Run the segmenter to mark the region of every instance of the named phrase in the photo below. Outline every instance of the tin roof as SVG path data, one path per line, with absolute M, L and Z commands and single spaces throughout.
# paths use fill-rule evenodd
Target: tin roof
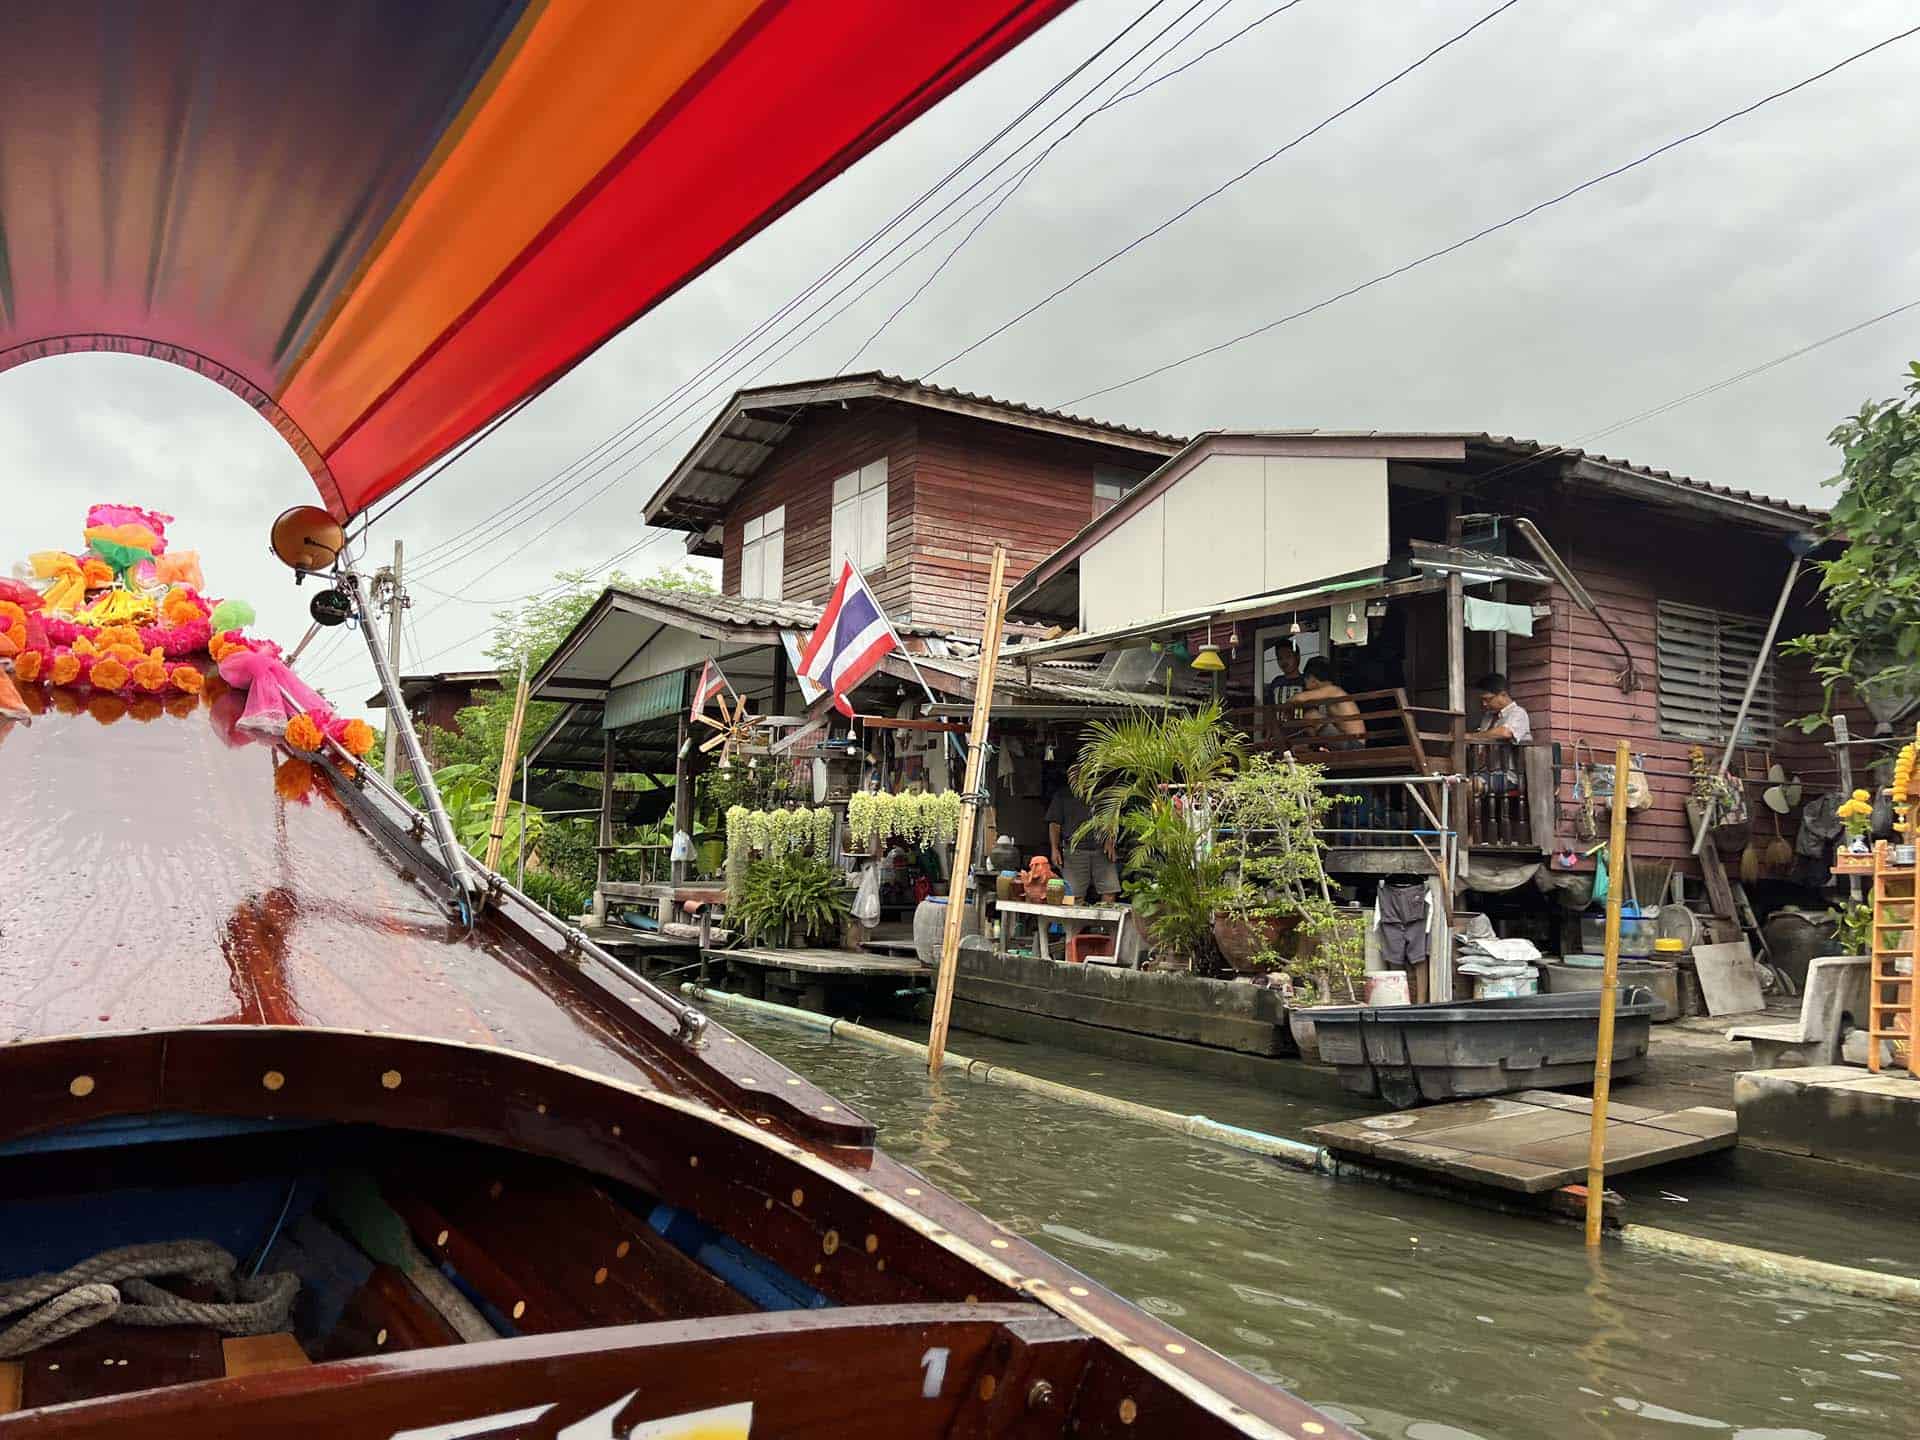
M 1009 609 L 1017 612 L 1077 561 L 1085 551 L 1175 482 L 1207 453 L 1223 444 L 1271 442 L 1278 452 L 1305 455 L 1365 455 L 1430 464 L 1465 464 L 1468 477 L 1479 483 L 1512 476 L 1528 479 L 1553 476 L 1625 491 L 1650 503 L 1710 511 L 1719 516 L 1776 531 L 1802 530 L 1824 518 L 1824 509 L 1706 482 L 1622 459 L 1524 438 L 1469 431 L 1405 431 L 1302 429 L 1208 431 L 1193 439 L 1114 505 L 1036 566 L 1008 594 Z
M 701 532 L 720 519 L 733 498 L 771 456 L 800 414 L 809 408 L 865 401 L 905 404 L 1149 455 L 1170 456 L 1187 442 L 1181 437 L 874 372 L 736 391 L 649 501 L 644 512 L 647 524 Z

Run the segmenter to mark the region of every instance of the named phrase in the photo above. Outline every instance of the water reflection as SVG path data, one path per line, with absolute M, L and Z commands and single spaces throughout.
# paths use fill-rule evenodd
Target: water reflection
M 1355 1182 L 1339 1182 L 1015 1090 L 946 1078 L 935 1092 L 912 1062 L 787 1026 L 728 1015 L 739 1032 L 873 1117 L 890 1152 L 1158 1315 L 1379 1440 L 1534 1440 L 1538 1437 L 1680 1437 L 1698 1430 L 1740 1440 L 1905 1440 L 1920 1394 L 1909 1316 L 1890 1307 L 1614 1248 L 1590 1259 L 1577 1229 L 1494 1215 Z M 1216 1094 L 1161 1098 L 1178 1109 L 1270 1115 L 1266 1128 L 1298 1135 L 1301 1123 L 1271 1120 L 1294 1101 Z M 1115 1065 L 1026 1046 L 1019 1067 L 1061 1080 Z M 984 1047 L 963 1036 L 955 1046 L 973 1055 Z

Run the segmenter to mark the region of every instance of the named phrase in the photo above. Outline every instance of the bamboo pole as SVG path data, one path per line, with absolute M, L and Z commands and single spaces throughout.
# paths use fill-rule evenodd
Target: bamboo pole
M 514 707 L 505 740 L 488 843 L 484 863 L 488 872 L 497 872 L 503 845 L 505 816 L 509 800 L 514 768 L 521 740 L 525 713 L 528 701 L 528 678 L 525 661 L 523 656 Z M 523 831 L 526 819 L 524 809 L 521 819 Z M 523 807 L 527 799 L 523 795 Z
M 1629 742 L 1623 738 L 1617 743 L 1608 858 L 1615 872 L 1607 894 L 1603 973 L 1601 978 L 1598 1041 L 1594 1075 L 1589 1147 L 1584 1240 L 1589 1247 L 1600 1243 L 1604 1189 L 1605 1133 L 1617 1000 L 1623 879 L 1618 873 L 1626 848 L 1626 778 L 1631 762 Z
M 928 1068 L 935 1075 L 941 1070 L 951 1013 L 959 948 L 973 858 L 990 711 L 1005 612 L 1004 578 L 1006 551 L 997 545 L 992 556 L 965 771 L 963 804 L 956 837 L 928 1053 Z

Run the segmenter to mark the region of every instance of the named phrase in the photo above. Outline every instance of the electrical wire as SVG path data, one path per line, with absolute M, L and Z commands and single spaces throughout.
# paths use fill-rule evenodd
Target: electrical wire
M 1052 84 L 1008 122 L 843 257 L 654 404 L 526 495 L 472 524 L 467 529 L 423 553 L 422 559 L 483 529 L 496 520 L 538 500 L 542 493 L 631 433 L 653 415 L 734 356 L 799 307 L 932 198 L 1146 20 L 1165 0 L 1156 0 L 1066 74 Z
M 1890 45 L 1920 33 L 1920 25 L 1882 39 L 1793 84 L 1770 93 L 1699 128 L 1676 137 L 1634 159 L 1592 177 L 1560 193 L 1464 237 L 1303 308 L 1110 385 L 1099 387 L 1061 402 L 1061 409 L 1118 391 L 1225 350 L 1321 310 L 1455 252 L 1489 236 L 1520 223 L 1579 194 L 1644 165 L 1674 149 L 1709 134 L 1772 103 L 1820 81 Z
M 1077 108 L 1098 92 L 1105 84 L 1155 45 L 1171 30 L 1195 10 L 1205 0 L 1195 0 L 1117 64 L 1073 101 L 1059 114 L 1004 156 L 957 195 L 952 197 L 944 204 L 923 220 L 910 232 L 899 240 L 882 255 L 830 296 L 783 335 L 777 336 L 755 354 L 731 370 L 727 376 L 696 396 L 682 404 L 651 430 L 617 452 L 603 457 L 592 472 L 574 477 L 574 488 L 605 473 L 612 465 L 625 458 L 650 440 L 666 432 L 667 438 L 633 462 L 617 472 L 578 503 L 551 521 L 530 540 L 523 542 L 523 546 L 530 546 L 556 529 L 643 464 L 657 454 L 676 435 L 691 427 L 693 422 L 681 425 L 679 429 L 668 432 L 666 428 L 683 417 L 701 410 L 711 397 L 732 385 L 745 367 L 764 357 L 798 328 L 822 313 L 829 306 L 856 286 L 882 264 L 929 225 L 934 222 L 1028 147 L 1045 137 L 1049 128 L 1058 125 Z M 902 265 L 896 265 L 877 281 L 865 286 L 849 301 L 827 316 L 827 320 L 817 324 L 748 377 L 749 383 L 770 366 L 820 330 L 823 326 L 862 298 L 900 269 Z M 466 560 L 501 539 L 532 517 L 532 509 L 505 529 L 490 537 L 485 537 L 470 545 L 461 553 L 440 558 L 423 573 L 433 574 Z M 1193 34 L 1200 27 L 1196 25 L 1159 55 L 1152 58 L 1128 79 L 1122 82 L 1123 86 L 1133 85 L 1145 72 Z M 528 497 L 517 503 L 523 506 L 540 501 L 556 491 L 558 480 L 565 477 L 558 477 L 541 485 Z M 649 413 L 657 414 L 677 394 L 683 393 L 690 382 L 685 382 L 661 401 L 650 407 Z M 967 213 L 963 212 L 912 253 L 918 254 L 932 244 L 945 230 L 950 229 Z M 1068 130 L 1068 136 L 1092 115 L 1084 115 Z M 630 434 L 640 421 L 636 420 L 623 428 L 623 434 Z M 1101 108 L 1106 108 L 1123 97 L 1116 96 L 1109 99 Z M 1065 139 L 1067 135 L 1062 135 L 1049 146 L 1049 151 Z M 972 208 L 976 208 L 992 196 L 990 191 L 988 196 L 976 202 Z M 1017 185 L 1022 177 L 1016 174 L 1011 183 Z M 1112 48 L 1112 41 L 1094 56 Z M 1126 30 L 1130 30 L 1140 22 L 1136 19 Z M 1079 73 L 1088 67 L 1084 64 L 1073 73 Z M 702 412 L 696 419 L 705 418 Z M 986 147 L 974 153 L 981 154 Z M 1209 20 L 1214 17 L 1210 15 L 1204 18 Z M 906 259 L 914 258 L 911 253 Z M 1138 19 L 1144 19 L 1146 12 Z M 697 381 L 697 374 L 691 381 Z M 710 370 L 711 365 L 702 369 Z M 1029 113 L 1035 107 L 1029 107 Z
M 1398 83 L 1518 4 L 1521 0 L 1503 0 L 1503 3 L 1284 144 L 1266 154 L 1166 218 L 945 359 L 921 373 L 925 381 L 1033 315 L 1151 239 L 1156 238 L 1215 199 Z
M 1149 91 L 1159 82 L 1181 72 L 1228 45 L 1263 22 L 1303 1 L 1290 0 L 1177 68 L 1144 84 L 1137 83 L 1143 75 L 1169 56 L 1225 9 L 1225 0 L 1129 79 L 1122 81 L 1118 92 L 1084 115 L 1054 140 L 1014 177 L 1010 186 L 922 281 L 881 323 L 839 367 L 835 375 L 844 374 L 926 291 L 1060 145 L 1066 142 L 1085 124 L 1116 106 Z

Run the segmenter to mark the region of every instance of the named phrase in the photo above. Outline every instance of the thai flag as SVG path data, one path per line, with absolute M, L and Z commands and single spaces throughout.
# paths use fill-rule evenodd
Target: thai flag
M 797 672 L 833 695 L 835 707 L 850 718 L 855 713 L 846 696 L 879 667 L 886 654 L 900 648 L 897 635 L 863 578 L 849 560 L 845 565 L 821 618 L 801 656 Z
M 694 691 L 689 718 L 698 719 L 714 696 L 724 691 L 730 691 L 732 687 L 716 663 L 709 658 L 704 666 Z

